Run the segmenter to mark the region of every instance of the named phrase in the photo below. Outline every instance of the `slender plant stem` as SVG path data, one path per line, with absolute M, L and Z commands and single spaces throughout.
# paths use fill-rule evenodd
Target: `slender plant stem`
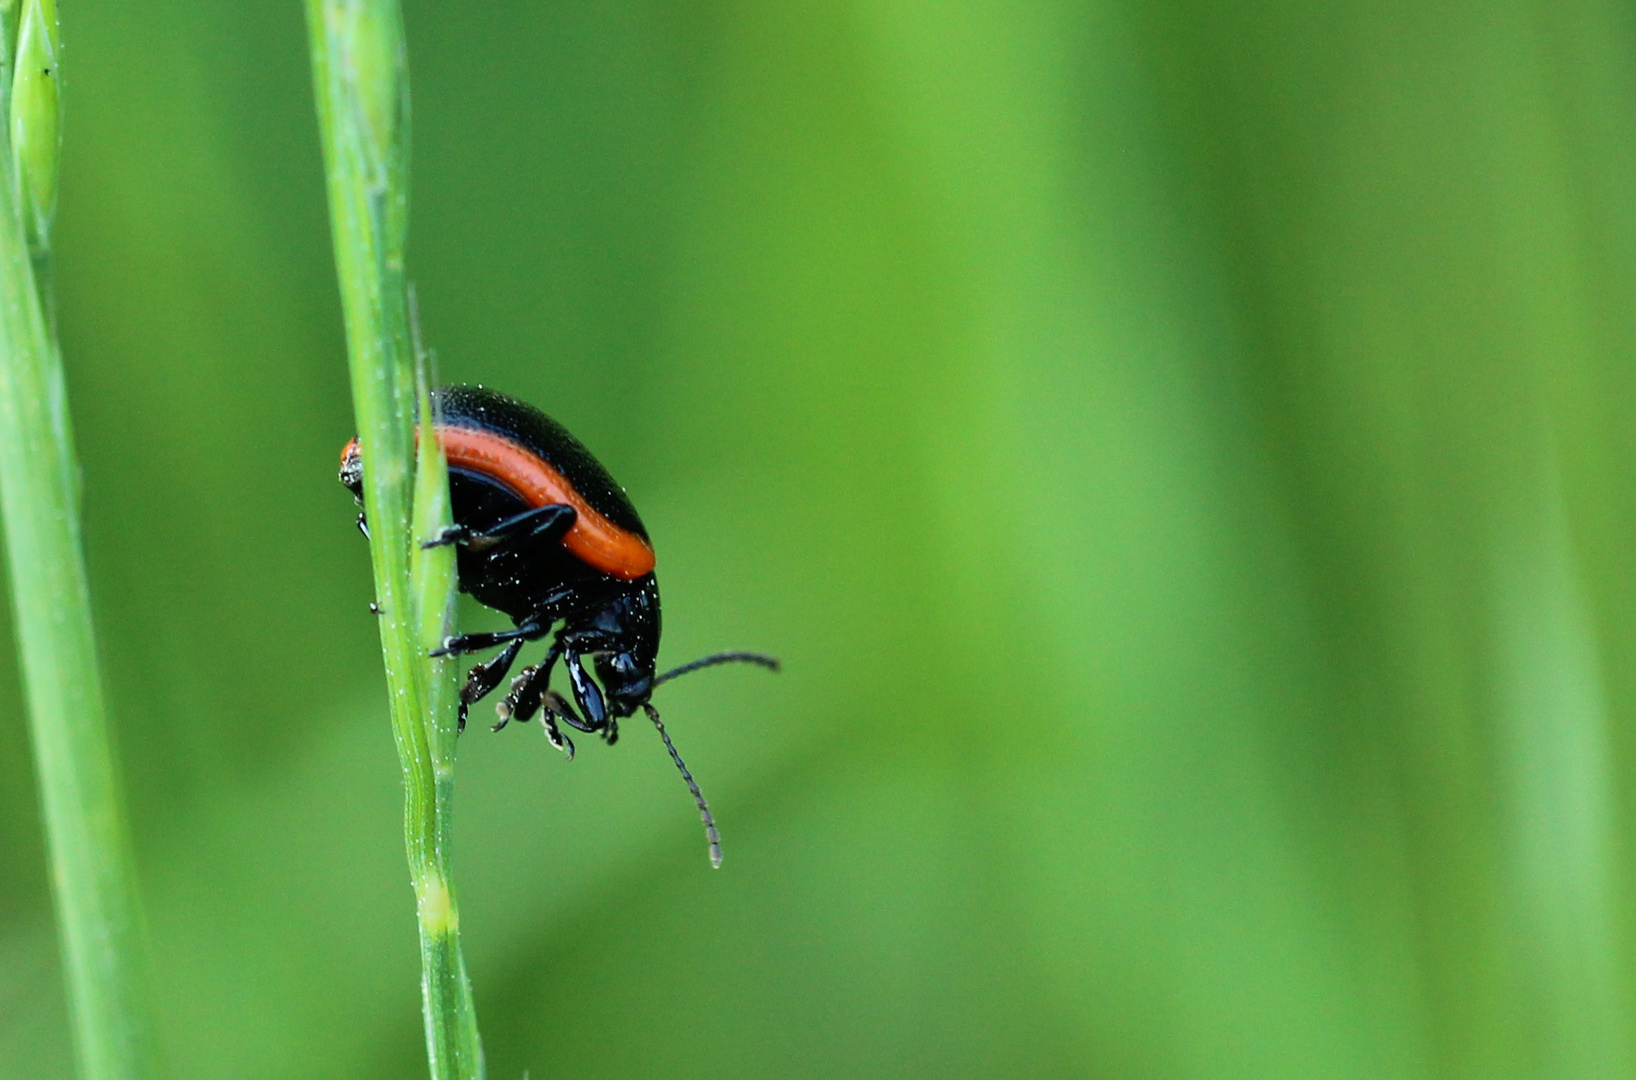
M 0 506 L 3 510 L 15 625 L 31 725 L 78 1062 L 86 1080 L 132 1080 L 153 1075 L 152 1024 L 146 1008 L 141 920 L 114 756 L 110 748 L 81 543 L 77 478 L 62 370 L 43 282 L 35 272 L 50 265 L 49 233 L 54 210 L 58 132 L 56 12 L 49 2 L 26 0 L 16 22 L 0 19 L 0 52 L 7 60 L 0 81 L 6 123 L 0 129 L 0 388 Z M 14 79 L 11 58 L 14 32 L 22 39 Z
M 432 1080 L 467 1080 L 485 1075 L 471 991 L 459 942 L 458 910 L 450 872 L 450 818 L 455 730 L 452 661 L 428 659 L 428 653 L 447 632 L 454 586 L 454 560 L 451 548 L 423 550 L 415 539 L 431 535 L 449 520 L 447 471 L 436 439 L 415 443 L 416 422 L 430 429 L 430 396 L 425 360 L 413 346 L 405 267 L 409 126 L 407 63 L 402 19 L 397 0 L 307 0 L 308 26 L 357 424 L 364 468 L 364 491 L 392 721 L 404 776 L 406 849 L 419 914 L 426 1037 Z

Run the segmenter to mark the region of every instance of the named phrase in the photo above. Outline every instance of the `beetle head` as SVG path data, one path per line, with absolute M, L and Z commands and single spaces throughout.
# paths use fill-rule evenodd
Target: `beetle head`
M 607 695 L 610 712 L 619 717 L 630 716 L 650 699 L 654 685 L 654 664 L 652 658 L 641 659 L 631 651 L 598 654 L 592 659 L 597 677 Z

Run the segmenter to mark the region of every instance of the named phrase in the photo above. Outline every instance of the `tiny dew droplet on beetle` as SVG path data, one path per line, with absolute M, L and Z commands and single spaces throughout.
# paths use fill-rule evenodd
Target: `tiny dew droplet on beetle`
M 671 741 L 650 696 L 659 684 L 720 662 L 748 662 L 778 671 L 777 659 L 750 651 L 717 653 L 655 675 L 661 624 L 654 554 L 648 534 L 626 494 L 588 450 L 557 423 L 532 406 L 480 386 L 450 386 L 433 392 L 437 431 L 448 462 L 453 524 L 423 546 L 455 545 L 460 590 L 513 619 L 515 630 L 448 637 L 432 655 L 464 654 L 502 646 L 498 655 L 472 669 L 460 693 L 459 726 L 463 732 L 469 708 L 500 686 L 526 642 L 552 638 L 541 663 L 522 668 L 497 708 L 495 731 L 538 714 L 548 739 L 571 759 L 575 748 L 558 723 L 616 742 L 619 721 L 641 708 L 653 723 L 694 798 L 706 830 L 713 867 L 721 863 L 720 839 L 706 800 Z M 362 464 L 356 437 L 342 450 L 340 478 L 362 505 Z M 565 668 L 573 703 L 548 685 L 559 659 Z M 368 535 L 362 514 L 358 526 Z

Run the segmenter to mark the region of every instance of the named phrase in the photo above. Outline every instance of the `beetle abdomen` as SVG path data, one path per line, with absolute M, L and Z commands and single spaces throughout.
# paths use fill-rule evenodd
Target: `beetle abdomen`
M 654 570 L 654 553 L 644 537 L 611 521 L 552 463 L 521 444 L 489 430 L 464 427 L 446 420 L 440 429 L 440 440 L 450 467 L 476 473 L 500 483 L 530 507 L 563 503 L 574 507 L 578 517 L 562 543 L 577 558 L 596 569 L 625 580 L 635 580 Z
M 503 394 L 480 387 L 454 385 L 433 392 L 441 425 L 491 432 L 538 457 L 557 472 L 588 505 L 615 526 L 647 542 L 648 533 L 625 492 L 587 448 L 557 422 L 533 406 Z
M 514 494 L 528 508 L 562 503 L 574 507 L 578 519 L 563 540 L 564 548 L 589 567 L 629 582 L 653 572 L 656 560 L 644 526 L 625 493 L 587 449 L 565 429 L 533 406 L 482 387 L 450 386 L 433 392 L 439 415 L 440 440 L 450 467 L 485 478 Z M 357 438 L 342 451 L 342 482 L 362 497 Z
M 448 386 L 434 392 L 439 411 L 440 439 L 450 466 L 485 475 L 511 489 L 530 507 L 562 502 L 575 508 L 579 518 L 563 542 L 570 552 L 593 568 L 625 580 L 634 580 L 652 571 L 656 562 L 644 526 L 625 493 L 587 449 L 565 429 L 533 406 L 482 387 Z

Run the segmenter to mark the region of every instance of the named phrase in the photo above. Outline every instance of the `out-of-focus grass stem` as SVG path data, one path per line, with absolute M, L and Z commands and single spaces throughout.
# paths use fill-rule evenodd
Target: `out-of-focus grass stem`
M 52 326 L 48 274 L 60 139 L 58 30 L 53 0 L 28 0 L 0 7 L 1 93 L 6 122 L 0 132 L 0 483 L 16 633 L 30 719 L 78 1062 L 86 1080 L 132 1080 L 153 1075 L 151 1024 L 143 994 L 141 921 L 114 758 L 110 748 L 81 543 L 77 478 L 61 363 Z
M 423 550 L 416 540 L 433 534 L 449 520 L 447 470 L 436 440 L 415 441 L 416 423 L 430 427 L 429 383 L 423 359 L 413 347 L 405 265 L 409 128 L 407 63 L 401 11 L 396 0 L 307 0 L 309 36 L 358 432 L 364 467 L 364 491 L 391 714 L 406 786 L 406 848 L 419 916 L 427 1051 L 434 1080 L 468 1080 L 485 1074 L 473 1003 L 459 942 L 459 919 L 448 859 L 454 730 L 453 662 L 427 657 L 447 631 L 454 583 L 452 549 Z

